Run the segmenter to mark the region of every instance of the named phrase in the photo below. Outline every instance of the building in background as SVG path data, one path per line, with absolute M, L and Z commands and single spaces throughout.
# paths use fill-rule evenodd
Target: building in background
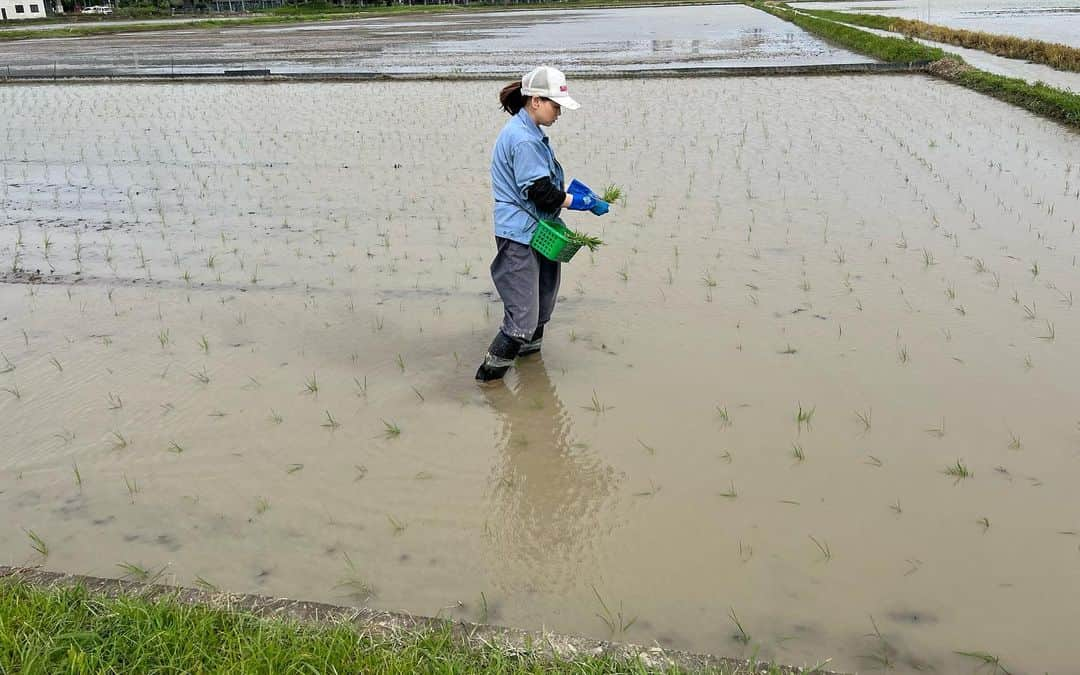
M 46 10 L 45 3 L 55 1 L 53 0 L 0 0 L 0 21 L 8 21 L 28 19 L 40 19 L 46 17 Z

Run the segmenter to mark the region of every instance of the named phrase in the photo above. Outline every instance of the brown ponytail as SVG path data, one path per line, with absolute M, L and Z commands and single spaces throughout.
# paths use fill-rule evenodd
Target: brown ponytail
M 519 80 L 506 85 L 500 92 L 499 97 L 502 109 L 510 115 L 515 115 L 525 106 L 527 97 L 522 95 L 521 88 L 521 81 Z

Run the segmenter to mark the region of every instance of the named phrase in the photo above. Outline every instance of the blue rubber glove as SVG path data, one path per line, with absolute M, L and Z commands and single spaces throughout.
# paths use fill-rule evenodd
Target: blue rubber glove
M 583 211 L 590 211 L 594 209 L 598 200 L 591 194 L 568 193 L 571 197 L 571 204 L 567 207 L 572 210 Z
M 587 195 L 591 196 L 595 199 L 599 198 L 588 186 L 573 178 L 566 191 L 567 192 L 573 195 Z
M 595 199 L 594 204 L 590 210 L 594 215 L 601 216 L 607 214 L 609 210 L 609 203 L 601 199 Z

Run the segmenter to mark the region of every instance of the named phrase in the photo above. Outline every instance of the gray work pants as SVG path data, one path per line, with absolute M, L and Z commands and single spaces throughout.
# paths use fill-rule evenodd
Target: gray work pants
M 501 329 L 507 336 L 527 341 L 531 340 L 536 329 L 549 321 L 556 302 L 560 281 L 560 263 L 549 260 L 530 246 L 496 236 L 497 254 L 490 267 L 493 281 L 504 305 L 504 318 Z

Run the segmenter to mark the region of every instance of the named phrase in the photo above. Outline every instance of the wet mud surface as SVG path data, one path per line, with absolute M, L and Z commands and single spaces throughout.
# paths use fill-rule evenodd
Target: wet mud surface
M 495 105 L 498 82 L 19 86 L 0 87 L 0 108 L 23 110 L 0 135 L 0 512 L 0 548 L 7 562 L 102 576 L 161 570 L 177 583 L 541 629 L 705 652 L 859 671 L 969 672 L 978 664 L 956 652 L 992 652 L 1014 673 L 1069 672 L 1080 575 L 1080 393 L 1080 317 L 1073 305 L 1080 248 L 1080 152 L 1073 131 L 925 76 L 846 77 L 572 81 L 581 110 L 565 114 L 549 133 L 567 173 L 595 186 L 616 182 L 627 195 L 605 218 L 569 213 L 572 224 L 607 242 L 564 266 L 560 300 L 541 356 L 522 359 L 504 384 L 479 388 L 471 378 L 501 316 L 487 271 L 492 255 L 488 170 L 491 145 L 505 118 Z

